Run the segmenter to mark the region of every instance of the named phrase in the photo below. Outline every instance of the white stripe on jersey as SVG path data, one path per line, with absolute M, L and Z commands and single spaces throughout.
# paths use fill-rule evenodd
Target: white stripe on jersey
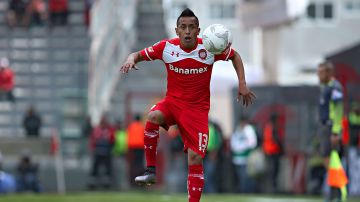
M 152 61 L 153 60 L 149 55 L 147 51 L 147 48 L 145 48 L 145 52 L 147 57 Z
M 212 65 L 214 63 L 215 59 L 214 55 L 210 52 L 206 51 L 207 56 L 204 60 L 199 57 L 199 50 L 203 49 L 206 50 L 204 46 L 202 45 L 204 44 L 198 44 L 197 48 L 194 50 L 188 53 L 181 49 L 179 45 L 175 45 L 168 42 L 166 42 L 162 57 L 163 57 L 163 61 L 166 63 L 172 63 L 185 59 L 193 59 L 197 61 L 208 65 Z
M 231 52 L 231 48 L 230 48 L 226 57 L 225 61 L 227 61 L 229 57 Z

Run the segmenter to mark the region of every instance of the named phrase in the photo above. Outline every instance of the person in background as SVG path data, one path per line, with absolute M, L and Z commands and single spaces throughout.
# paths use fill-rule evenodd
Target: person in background
M 10 27 L 12 28 L 18 26 L 25 26 L 26 24 L 26 7 L 27 5 L 25 0 L 10 0 L 9 2 L 8 9 L 6 15 L 6 19 L 9 26 Z
M 320 149 L 326 169 L 328 170 L 331 151 L 340 151 L 341 145 L 342 125 L 342 121 L 344 113 L 343 104 L 343 91 L 341 83 L 337 80 L 335 78 L 334 74 L 335 68 L 333 64 L 329 62 L 324 62 L 318 65 L 318 72 L 317 72 L 320 83 L 319 115 L 319 131 L 318 133 L 320 141 Z M 341 201 L 341 192 L 339 188 L 326 186 L 329 190 L 329 192 L 325 194 L 325 201 L 328 202 L 333 200 L 333 199 Z
M 204 186 L 204 191 L 208 193 L 213 193 L 217 191 L 218 190 L 216 180 L 216 167 L 218 155 L 219 150 L 222 143 L 222 131 L 219 125 L 215 122 L 211 120 L 209 122 L 209 140 L 207 150 L 207 154 L 204 160 L 204 170 L 205 178 L 207 182 Z
M 21 157 L 17 167 L 17 188 L 18 192 L 25 192 L 30 191 L 38 193 L 41 192 L 41 187 L 40 182 L 38 176 L 38 166 L 37 164 L 32 162 L 31 156 L 28 152 L 24 152 Z
M 36 108 L 32 105 L 30 105 L 23 119 L 23 127 L 25 131 L 27 137 L 39 137 L 40 135 L 40 131 L 42 124 L 41 118 L 39 114 L 37 113 Z
M 3 170 L 3 158 L 1 152 L 0 153 L 0 194 L 2 194 L 11 193 L 16 191 L 16 183 L 15 179 L 12 175 L 8 173 Z
M 82 137 L 86 138 L 90 137 L 93 129 L 91 121 L 91 117 L 88 115 L 85 119 L 83 123 L 82 124 Z
M 140 114 L 136 114 L 133 121 L 131 122 L 127 128 L 128 152 L 129 161 L 130 181 L 132 186 L 136 185 L 135 184 L 133 180 L 135 177 L 142 173 L 143 169 L 144 157 L 144 125 L 141 121 L 141 116 Z
M 30 0 L 27 7 L 27 24 L 38 26 L 43 26 L 45 23 L 48 17 L 48 15 L 46 9 L 46 5 L 44 1 L 45 0 Z
M 14 103 L 15 102 L 15 98 L 13 94 L 14 85 L 15 81 L 15 75 L 10 66 L 9 60 L 5 57 L 4 57 L 0 59 L 0 97 L 4 97 L 3 96 L 8 100 Z
M 310 174 L 308 181 L 309 183 L 309 188 L 310 194 L 316 195 L 320 195 L 324 181 L 324 177 L 326 172 L 326 169 L 323 162 L 323 159 L 320 153 L 320 145 L 319 138 L 315 137 L 313 141 L 312 151 L 307 163 L 309 168 Z
M 113 149 L 113 152 L 116 157 L 116 164 L 117 170 L 116 174 L 118 174 L 118 178 L 117 182 L 119 182 L 120 188 L 121 189 L 127 186 L 126 179 L 127 172 L 126 155 L 128 150 L 127 133 L 123 123 L 120 119 L 116 121 L 115 130 L 115 141 Z
M 283 152 L 283 144 L 281 139 L 280 132 L 279 115 L 276 113 L 272 113 L 269 120 L 265 125 L 263 132 L 263 145 L 262 143 L 263 150 L 265 155 L 268 168 L 267 171 L 267 179 L 270 183 L 270 192 L 277 192 L 278 190 L 278 177 L 280 165 L 280 159 Z
M 166 183 L 167 187 L 168 187 L 167 191 L 171 193 L 184 192 L 186 191 L 186 186 L 185 188 L 187 174 L 186 171 L 187 164 L 186 163 L 187 159 L 183 154 L 184 145 L 181 137 L 179 129 L 177 125 L 172 125 L 167 131 L 166 137 L 169 137 L 169 140 L 165 144 L 169 146 L 169 162 L 171 162 L 167 167 L 167 172 L 165 173 L 167 182 Z
M 247 172 L 248 168 L 247 167 L 248 158 L 252 150 L 256 149 L 257 143 L 257 137 L 254 128 L 250 125 L 246 116 L 242 116 L 237 127 L 236 127 L 235 131 L 231 137 L 230 143 L 233 156 L 232 161 L 235 166 L 235 170 L 238 180 L 238 191 L 241 193 L 248 193 L 253 191 L 254 187 L 254 183 L 252 179 Z
M 350 146 L 360 148 L 360 103 L 354 102 L 351 107 L 351 109 L 348 116 L 349 116 L 349 120 L 350 136 Z
M 63 26 L 67 25 L 68 19 L 68 12 L 69 14 L 68 5 L 68 0 L 49 0 L 49 6 L 50 24 L 50 28 L 51 28 L 55 26 Z
M 88 185 L 88 189 L 96 189 L 96 185 L 100 183 L 107 189 L 111 187 L 113 182 L 113 147 L 115 140 L 114 129 L 108 122 L 107 118 L 104 114 L 100 119 L 100 124 L 93 129 L 90 141 L 90 148 L 92 152 L 93 162 L 91 171 L 90 176 L 90 181 Z M 105 171 L 105 178 L 100 182 L 100 176 L 101 178 L 100 171 L 101 167 L 103 167 Z
M 113 150 L 114 154 L 119 155 L 123 155 L 127 153 L 128 147 L 127 132 L 125 129 L 124 125 L 122 121 L 118 120 L 116 123 L 115 139 L 114 149 Z
M 85 7 L 84 14 L 84 23 L 86 27 L 89 27 L 91 22 L 91 9 L 95 1 L 96 0 L 84 0 Z

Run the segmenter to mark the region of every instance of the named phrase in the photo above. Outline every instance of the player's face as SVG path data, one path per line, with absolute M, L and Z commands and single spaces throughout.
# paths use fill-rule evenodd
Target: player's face
M 318 68 L 318 72 L 317 72 L 320 83 L 321 83 L 325 84 L 329 82 L 331 78 L 331 74 L 330 70 L 329 70 L 326 68 L 322 66 L 319 66 Z
M 187 49 L 190 49 L 195 48 L 195 47 L 197 43 L 197 36 L 199 35 L 200 29 L 197 24 L 196 18 L 194 17 L 181 17 L 177 26 L 175 29 L 176 33 L 179 37 L 181 46 Z

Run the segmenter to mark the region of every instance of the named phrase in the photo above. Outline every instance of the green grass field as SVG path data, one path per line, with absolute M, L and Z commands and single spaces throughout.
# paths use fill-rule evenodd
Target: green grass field
M 87 193 L 71 194 L 63 196 L 58 195 L 54 194 L 47 194 L 35 195 L 31 194 L 17 195 L 10 195 L 0 196 L 0 202 L 187 202 L 187 197 L 185 194 L 181 195 L 169 195 L 149 193 L 138 192 L 128 193 L 109 193 L 100 192 L 96 193 Z M 200 202 L 320 202 L 324 201 L 320 198 L 303 197 L 293 196 L 273 196 L 263 195 L 259 196 L 247 195 L 237 195 L 219 194 L 213 195 L 205 194 Z M 360 199 L 351 199 L 347 202 L 352 202 L 359 201 Z

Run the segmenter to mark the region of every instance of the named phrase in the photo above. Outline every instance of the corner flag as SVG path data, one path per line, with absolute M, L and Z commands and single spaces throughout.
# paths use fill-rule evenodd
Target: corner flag
M 347 197 L 347 193 L 346 184 L 348 183 L 348 179 L 344 170 L 342 166 L 340 158 L 338 153 L 335 149 L 331 152 L 329 165 L 328 172 L 328 176 L 327 183 L 329 186 L 339 188 L 341 191 L 341 196 L 343 201 L 345 201 Z

